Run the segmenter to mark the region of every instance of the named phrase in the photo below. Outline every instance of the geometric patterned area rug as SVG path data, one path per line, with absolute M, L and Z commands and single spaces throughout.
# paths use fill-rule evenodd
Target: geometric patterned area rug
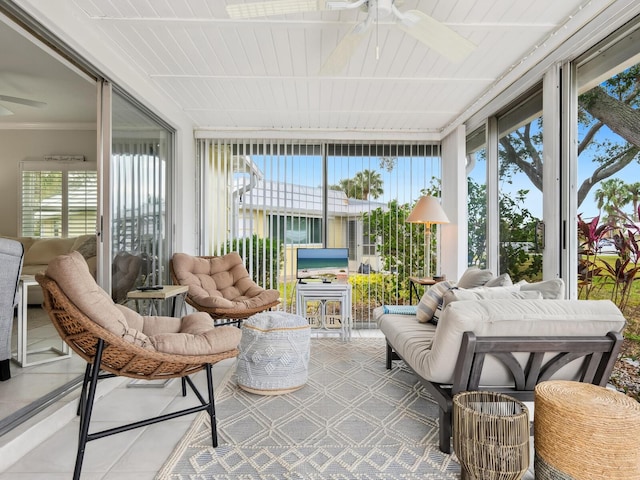
M 201 412 L 156 477 L 157 480 L 174 479 L 241 480 L 318 479 L 460 479 L 460 467 L 453 456 L 444 454 L 438 448 L 438 407 L 407 369 L 397 366 L 390 370 L 385 369 L 385 343 L 383 338 L 360 339 L 344 342 L 334 338 L 312 339 L 308 382 L 304 387 L 292 393 L 274 396 L 262 396 L 248 393 L 237 386 L 232 371 L 216 391 L 216 405 L 219 445 L 215 450 L 211 445 L 210 424 L 207 413 Z

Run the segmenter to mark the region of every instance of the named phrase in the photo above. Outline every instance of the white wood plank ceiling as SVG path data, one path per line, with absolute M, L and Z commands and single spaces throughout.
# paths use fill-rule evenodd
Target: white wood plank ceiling
M 374 24 L 343 70 L 334 75 L 319 75 L 323 62 L 352 27 L 367 16 L 363 9 L 298 13 L 247 19 L 231 19 L 225 6 L 247 3 L 242 0 L 65 0 L 65 7 L 73 16 L 73 22 L 84 24 L 123 61 L 130 63 L 157 89 L 191 118 L 195 129 L 393 132 L 400 134 L 437 135 L 460 118 L 482 99 L 494 94 L 495 86 L 515 70 L 525 71 L 533 66 L 526 64 L 546 42 L 559 42 L 576 32 L 603 8 L 616 1 L 558 0 L 395 0 L 399 11 L 419 10 L 447 26 L 477 46 L 462 62 L 455 63 L 406 34 L 388 19 Z M 24 0 L 17 3 L 37 9 L 38 0 Z

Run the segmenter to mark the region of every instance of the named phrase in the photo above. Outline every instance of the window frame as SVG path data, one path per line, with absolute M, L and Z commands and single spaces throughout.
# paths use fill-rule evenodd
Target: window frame
M 89 161 L 85 160 L 51 160 L 21 161 L 19 167 L 19 182 L 18 207 L 20 212 L 24 212 L 25 196 L 23 185 L 24 176 L 25 172 L 59 172 L 62 174 L 60 195 L 62 200 L 61 209 L 61 227 L 59 235 L 42 235 L 42 229 L 39 236 L 46 238 L 65 238 L 69 237 L 70 224 L 69 219 L 70 207 L 76 204 L 70 204 L 69 187 L 69 174 L 73 172 L 95 172 L 95 202 L 94 207 L 96 218 L 93 225 L 90 230 L 85 230 L 84 234 L 95 234 L 98 211 L 98 178 L 97 163 Z M 23 213 L 18 216 L 18 231 L 21 236 L 35 236 L 24 231 L 25 225 L 23 219 Z M 37 203 L 37 199 L 33 203 Z M 73 236 L 77 236 L 74 232 Z M 42 198 L 40 202 L 42 205 Z

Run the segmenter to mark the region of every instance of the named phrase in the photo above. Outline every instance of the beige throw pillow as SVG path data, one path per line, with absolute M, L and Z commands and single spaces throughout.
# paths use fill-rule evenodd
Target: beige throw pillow
M 444 295 L 450 288 L 454 287 L 454 283 L 447 281 L 437 283 L 425 291 L 417 307 L 416 316 L 420 323 L 426 323 L 432 320 L 434 314 L 441 303 Z
M 463 273 L 462 277 L 458 280 L 457 285 L 460 288 L 468 289 L 483 286 L 490 280 L 494 277 L 493 273 L 488 270 L 481 270 L 477 267 L 470 267 Z

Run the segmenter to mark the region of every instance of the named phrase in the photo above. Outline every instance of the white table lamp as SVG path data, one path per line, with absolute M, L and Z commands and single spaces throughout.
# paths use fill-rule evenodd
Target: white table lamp
M 419 223 L 425 225 L 425 237 L 426 269 L 426 277 L 431 278 L 431 245 L 430 240 L 432 224 L 445 224 L 450 222 L 436 197 L 427 195 L 420 198 L 407 218 L 406 221 L 410 223 Z

